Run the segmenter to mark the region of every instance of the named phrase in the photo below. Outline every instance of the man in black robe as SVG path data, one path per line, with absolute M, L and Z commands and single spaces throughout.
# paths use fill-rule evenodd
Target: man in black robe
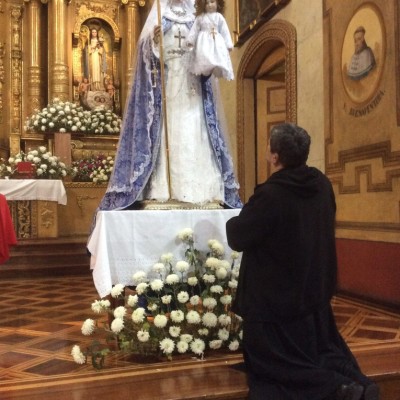
M 337 269 L 335 238 L 335 217 L 336 207 L 334 194 L 330 181 L 317 169 L 306 165 L 311 139 L 305 130 L 293 124 L 281 124 L 272 129 L 267 157 L 274 171 L 267 181 L 257 187 L 253 195 L 238 216 L 226 222 L 228 243 L 233 250 L 243 251 L 237 293 L 232 310 L 243 318 L 243 351 L 249 386 L 249 399 L 254 400 L 357 400 L 361 399 L 376 400 L 379 396 L 378 386 L 368 379 L 360 370 L 355 359 L 337 329 L 330 302 L 335 292 Z

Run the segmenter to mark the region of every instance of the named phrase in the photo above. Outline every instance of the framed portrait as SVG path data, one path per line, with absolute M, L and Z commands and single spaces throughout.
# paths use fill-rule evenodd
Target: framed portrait
M 360 105 L 371 100 L 377 91 L 385 62 L 386 38 L 385 30 L 382 16 L 379 9 L 373 3 L 366 3 L 358 8 L 352 17 L 347 27 L 342 48 L 342 59 L 341 64 L 343 84 L 348 97 L 355 103 Z
M 271 19 L 277 12 L 290 2 L 290 0 L 235 0 L 236 24 L 236 45 L 241 45 L 264 23 Z

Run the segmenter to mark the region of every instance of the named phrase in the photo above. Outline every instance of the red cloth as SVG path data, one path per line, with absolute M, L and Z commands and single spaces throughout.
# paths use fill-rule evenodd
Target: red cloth
M 0 194 L 0 264 L 2 264 L 9 259 L 9 247 L 17 244 L 16 236 L 13 225 L 9 208 L 6 199 L 4 195 Z

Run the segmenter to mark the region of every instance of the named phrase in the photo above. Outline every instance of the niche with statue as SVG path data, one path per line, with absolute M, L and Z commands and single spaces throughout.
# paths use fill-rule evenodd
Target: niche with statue
M 102 18 L 89 18 L 76 24 L 73 36 L 73 73 L 74 101 L 86 109 L 91 110 L 101 106 L 111 110 L 119 115 L 121 109 L 120 102 L 120 83 L 117 66 L 120 40 L 117 28 L 112 21 L 108 21 Z

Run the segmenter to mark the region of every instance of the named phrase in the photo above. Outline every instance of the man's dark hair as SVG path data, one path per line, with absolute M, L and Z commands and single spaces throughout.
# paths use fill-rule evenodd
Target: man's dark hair
M 302 128 L 294 124 L 289 123 L 285 123 L 273 127 L 271 131 L 270 140 L 270 149 L 272 153 L 278 153 L 280 163 L 286 168 L 295 168 L 306 163 L 309 153 L 311 139 L 308 133 Z

